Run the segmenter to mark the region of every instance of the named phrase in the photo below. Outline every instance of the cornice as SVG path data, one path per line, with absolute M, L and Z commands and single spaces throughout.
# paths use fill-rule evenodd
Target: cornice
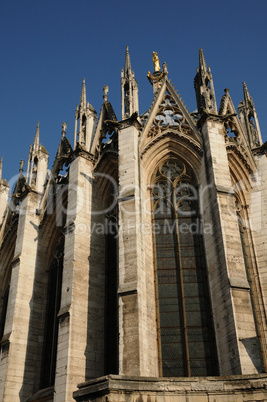
M 201 116 L 198 121 L 197 124 L 199 128 L 207 121 L 211 121 L 223 123 L 224 121 L 229 119 L 229 118 L 237 115 L 236 113 L 232 113 L 224 115 L 213 113 L 208 112 L 206 109 L 202 108 L 201 112 Z
M 140 123 L 137 118 L 138 118 L 138 116 L 137 112 L 135 112 L 128 118 L 119 122 L 118 121 L 118 126 L 119 130 L 121 130 L 131 126 L 133 126 L 139 130 L 143 127 L 141 125 Z
M 72 162 L 74 160 L 78 157 L 81 157 L 93 163 L 95 163 L 95 159 L 93 155 L 89 152 L 84 149 L 78 142 L 77 145 L 71 156 L 71 158 Z

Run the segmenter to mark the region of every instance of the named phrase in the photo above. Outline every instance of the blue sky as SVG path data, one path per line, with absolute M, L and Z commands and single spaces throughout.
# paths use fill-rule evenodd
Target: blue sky
M 50 154 L 49 167 L 53 163 L 61 135 L 62 120 L 68 123 L 67 136 L 73 145 L 74 119 L 76 105 L 79 101 L 83 76 L 86 80 L 87 98 L 99 114 L 103 99 L 103 85 L 109 85 L 108 99 L 112 104 L 118 119 L 120 119 L 120 71 L 124 65 L 126 44 L 129 46 L 132 67 L 139 85 L 140 112 L 147 110 L 153 99 L 152 88 L 146 77 L 148 70 L 153 70 L 152 51 L 158 51 L 161 65 L 165 60 L 168 66 L 169 76 L 191 112 L 196 108 L 193 81 L 198 63 L 198 49 L 203 48 L 207 64 L 211 66 L 218 105 L 226 87 L 230 89 L 230 93 L 236 108 L 243 97 L 242 82 L 246 82 L 250 93 L 254 100 L 259 118 L 263 139 L 267 140 L 266 96 L 267 92 L 266 72 L 267 58 L 266 46 L 267 38 L 267 0 L 257 0 L 253 2 L 247 0 L 201 1 L 194 0 L 180 1 L 137 1 L 46 0 L 2 0 L 0 7 L 0 91 L 1 135 L 0 158 L 3 154 L 3 177 L 9 180 L 18 172 L 20 159 L 27 160 L 30 145 L 33 141 L 37 122 L 40 121 L 40 140 Z

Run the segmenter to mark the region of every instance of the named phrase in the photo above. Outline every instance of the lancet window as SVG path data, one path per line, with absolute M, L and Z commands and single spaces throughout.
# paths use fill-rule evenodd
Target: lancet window
M 204 253 L 202 239 L 202 227 L 198 210 L 198 194 L 192 170 L 188 165 L 176 158 L 170 158 L 161 163 L 154 174 L 152 190 L 155 263 L 158 335 L 160 370 L 162 376 L 203 376 L 216 374 L 217 361 L 211 314 Z
M 118 301 L 117 297 L 118 273 L 118 221 L 117 204 L 113 209 L 108 211 L 105 223 L 106 229 L 105 234 L 106 264 L 105 287 L 105 315 L 106 319 L 105 324 L 105 374 L 118 374 Z
M 60 307 L 61 297 L 62 281 L 64 246 L 64 239 L 62 239 L 58 246 L 55 249 L 53 253 L 53 258 L 50 264 L 49 271 L 48 285 L 47 304 L 45 330 L 44 344 L 42 365 L 41 382 L 41 387 L 44 388 L 54 385 L 55 378 L 58 331 L 58 315 Z
M 9 283 L 6 289 L 3 297 L 2 310 L 0 320 L 0 342 L 4 334 L 4 330 L 6 318 L 8 302 L 10 286 Z

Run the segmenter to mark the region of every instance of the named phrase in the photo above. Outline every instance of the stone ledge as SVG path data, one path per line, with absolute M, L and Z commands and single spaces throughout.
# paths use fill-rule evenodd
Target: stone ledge
M 190 397 L 194 398 L 199 397 L 201 401 L 210 401 L 210 397 L 216 397 L 216 401 L 224 400 L 228 396 L 232 398 L 237 401 L 267 400 L 267 374 L 259 374 L 257 375 L 244 375 L 209 377 L 192 377 L 170 378 L 140 377 L 131 377 L 116 375 L 110 375 L 85 382 L 78 385 L 78 390 L 74 392 L 73 396 L 76 401 L 81 402 L 98 401 L 96 402 L 113 401 L 124 401 L 126 397 L 128 402 L 135 401 L 138 396 L 138 402 L 155 401 L 184 401 L 185 395 L 190 402 Z

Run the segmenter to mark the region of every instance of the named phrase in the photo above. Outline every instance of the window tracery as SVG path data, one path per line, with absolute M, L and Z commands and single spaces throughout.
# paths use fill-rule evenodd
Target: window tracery
M 175 158 L 171 158 L 161 163 L 154 176 L 152 189 L 153 203 L 153 212 L 154 242 L 156 273 L 156 296 L 158 319 L 158 332 L 160 369 L 163 376 L 202 376 L 215 374 L 217 365 L 208 289 L 207 282 L 205 260 L 199 221 L 197 194 L 193 173 L 190 167 L 182 161 Z
M 185 116 L 183 112 L 179 106 L 167 91 L 158 109 L 157 115 L 155 117 L 153 121 L 148 135 L 153 137 L 159 134 L 168 127 L 171 127 L 184 133 L 194 136 L 194 134 L 190 126 L 187 121 Z

